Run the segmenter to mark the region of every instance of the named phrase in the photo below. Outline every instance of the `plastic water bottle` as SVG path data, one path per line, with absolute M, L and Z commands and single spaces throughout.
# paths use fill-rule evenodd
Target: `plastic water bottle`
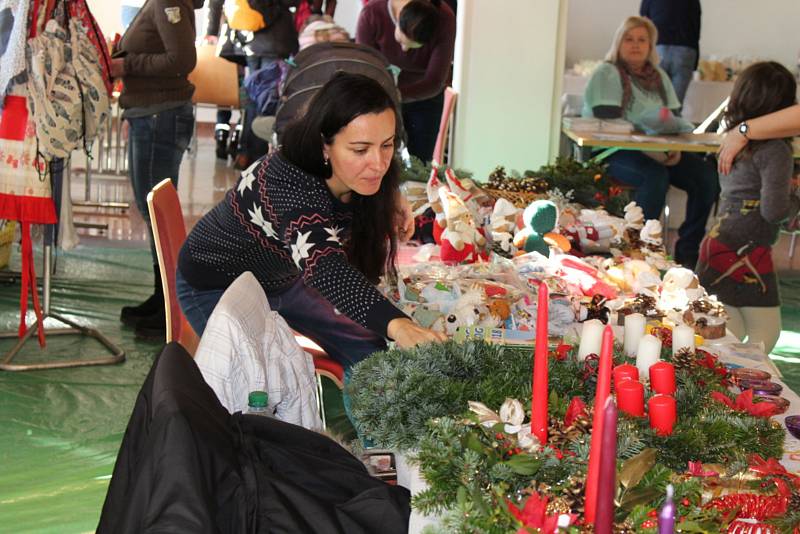
M 248 400 L 248 413 L 250 414 L 271 417 L 273 416 L 268 409 L 268 394 L 264 391 L 253 391 L 249 393 Z

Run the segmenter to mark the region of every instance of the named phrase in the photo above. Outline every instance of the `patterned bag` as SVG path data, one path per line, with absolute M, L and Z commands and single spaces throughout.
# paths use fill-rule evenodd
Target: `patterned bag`
M 27 46 L 28 80 L 27 84 L 32 112 L 36 126 L 40 152 L 46 159 L 65 158 L 82 143 L 87 155 L 91 150 L 91 144 L 108 117 L 110 110 L 110 104 L 101 69 L 95 58 L 96 51 L 80 23 L 75 19 L 68 20 L 69 33 L 53 18 L 47 22 L 44 32 L 30 39 Z

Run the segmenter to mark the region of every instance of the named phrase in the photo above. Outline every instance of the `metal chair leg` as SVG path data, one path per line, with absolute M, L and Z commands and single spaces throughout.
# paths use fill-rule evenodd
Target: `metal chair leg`
M 39 325 L 35 323 L 5 356 L 0 366 L 0 370 L 9 371 L 26 371 L 115 364 L 123 362 L 125 358 L 125 351 L 117 346 L 96 329 L 82 326 L 70 320 L 50 312 L 51 265 L 52 253 L 52 247 L 48 244 L 44 249 L 43 302 L 43 320 L 50 318 L 54 319 L 68 326 L 68 328 L 45 329 L 46 335 L 81 335 L 94 338 L 111 353 L 111 357 L 88 359 L 81 359 L 45 362 L 28 364 L 17 364 L 11 363 L 27 341 L 37 332 Z M 17 337 L 17 332 L 5 332 L 0 334 L 0 339 L 4 339 Z
M 322 421 L 323 429 L 327 429 L 327 424 L 324 403 L 324 393 L 323 388 L 322 377 L 320 374 L 316 374 L 317 396 L 317 402 L 318 408 L 320 415 Z

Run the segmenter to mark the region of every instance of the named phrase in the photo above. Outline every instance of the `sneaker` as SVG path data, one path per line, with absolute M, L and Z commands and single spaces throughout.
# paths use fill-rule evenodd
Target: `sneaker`
M 120 321 L 129 326 L 135 327 L 144 319 L 150 317 L 159 312 L 164 313 L 164 302 L 162 294 L 154 294 L 142 303 L 136 306 L 126 306 L 122 308 L 120 315 Z
M 166 340 L 166 314 L 163 305 L 159 312 L 145 318 L 139 321 L 135 328 L 135 338 L 148 341 L 156 341 L 164 343 Z
M 239 143 L 241 135 L 242 129 L 241 125 L 237 125 L 233 130 L 230 136 L 228 146 L 228 156 L 235 159 L 239 151 Z

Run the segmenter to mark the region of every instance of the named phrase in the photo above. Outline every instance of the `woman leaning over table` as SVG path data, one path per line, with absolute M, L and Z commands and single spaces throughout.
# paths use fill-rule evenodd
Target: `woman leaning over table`
M 623 118 L 636 126 L 659 113 L 664 107 L 675 112 L 681 107 L 669 78 L 658 66 L 658 57 L 655 47 L 658 31 L 649 19 L 633 16 L 626 19 L 617 31 L 612 45 L 603 63 L 593 72 L 584 94 L 584 116 L 606 119 Z M 636 188 L 634 199 L 642 208 L 647 219 L 658 219 L 665 205 L 667 192 L 671 184 L 687 192 L 686 217 L 679 229 L 674 255 L 676 261 L 692 269 L 696 263 L 700 242 L 704 236 L 706 222 L 718 194 L 719 185 L 714 163 L 705 157 L 696 154 L 676 152 L 647 152 L 620 150 L 608 158 L 610 175 L 619 181 Z
M 377 82 L 365 76 L 339 73 L 326 83 L 312 99 L 304 116 L 286 128 L 279 151 L 247 168 L 221 203 L 203 217 L 191 231 L 179 255 L 176 283 L 181 309 L 196 332 L 201 335 L 210 315 L 225 289 L 244 271 L 252 272 L 265 290 L 271 309 L 279 313 L 293 329 L 311 338 L 346 369 L 386 346 L 385 337 L 393 339 L 401 348 L 444 339 L 444 335 L 418 326 L 373 287 L 383 273 L 392 273 L 398 239 L 413 232 L 413 218 L 399 201 L 397 164 L 395 156 L 396 118 L 392 99 Z

